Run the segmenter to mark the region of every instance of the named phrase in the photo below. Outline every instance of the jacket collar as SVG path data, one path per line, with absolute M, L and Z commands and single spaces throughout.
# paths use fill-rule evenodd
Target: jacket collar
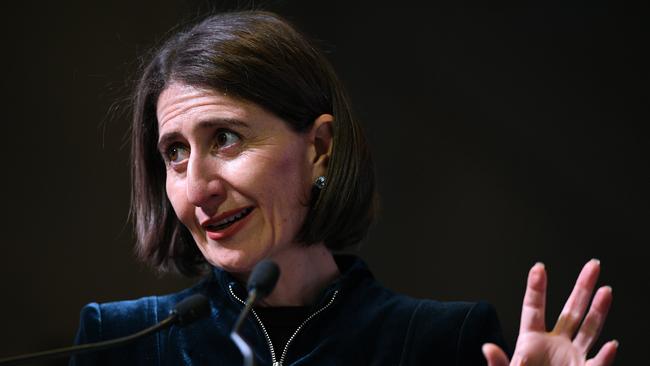
M 374 278 L 364 261 L 356 256 L 348 254 L 335 254 L 334 259 L 341 273 L 340 277 L 327 287 L 323 291 L 313 306 L 319 306 L 323 301 L 327 301 L 335 291 L 346 292 L 346 290 L 355 286 L 361 281 L 370 280 Z M 245 286 L 237 281 L 229 272 L 217 267 L 212 267 L 212 279 L 217 282 L 223 294 L 239 305 L 239 302 L 230 295 L 230 286 L 236 294 L 241 300 L 247 297 Z

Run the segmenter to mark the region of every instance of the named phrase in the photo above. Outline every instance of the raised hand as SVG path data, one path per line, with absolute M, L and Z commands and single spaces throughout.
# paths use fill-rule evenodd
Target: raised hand
M 568 366 L 605 366 L 613 363 L 618 345 L 618 341 L 611 341 L 604 344 L 595 357 L 587 360 L 587 355 L 601 331 L 612 301 L 612 289 L 608 286 L 600 287 L 595 294 L 587 315 L 584 316 L 590 301 L 600 270 L 600 261 L 593 259 L 584 266 L 568 299 L 552 331 L 548 332 L 545 325 L 545 315 L 547 275 L 543 264 L 538 263 L 532 267 L 529 273 L 522 311 L 520 329 L 512 361 L 509 361 L 505 353 L 495 344 L 485 344 L 482 349 L 489 366 L 533 366 L 537 365 Z

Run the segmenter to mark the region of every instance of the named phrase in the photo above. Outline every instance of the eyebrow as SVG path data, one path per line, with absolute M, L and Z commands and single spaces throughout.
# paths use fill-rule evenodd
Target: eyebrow
M 201 129 L 228 128 L 236 127 L 241 128 L 248 130 L 252 130 L 249 124 L 245 122 L 238 119 L 224 118 L 213 118 L 211 119 L 203 120 L 198 122 L 196 128 Z M 171 141 L 179 139 L 183 135 L 177 131 L 172 131 L 161 136 L 160 135 L 157 145 L 159 152 Z

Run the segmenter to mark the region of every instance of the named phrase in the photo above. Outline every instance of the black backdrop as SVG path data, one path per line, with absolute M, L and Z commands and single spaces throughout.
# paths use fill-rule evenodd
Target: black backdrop
M 262 7 L 280 12 L 321 43 L 349 89 L 357 115 L 365 125 L 373 148 L 382 202 L 381 216 L 360 251 L 379 279 L 392 288 L 415 296 L 449 300 L 488 300 L 497 306 L 507 338 L 513 346 L 527 270 L 536 260 L 545 262 L 550 274 L 549 323 L 556 317 L 582 264 L 594 256 L 604 264 L 600 283 L 613 286 L 615 299 L 603 339 L 617 338 L 621 343 L 619 365 L 639 362 L 648 339 L 647 295 L 650 290 L 645 248 L 648 244 L 648 172 L 647 147 L 648 100 L 647 13 L 602 2 L 541 3 L 514 8 L 505 6 L 475 7 L 469 5 L 361 2 L 288 0 L 263 2 Z M 192 282 L 172 276 L 159 277 L 132 259 L 132 239 L 128 217 L 129 181 L 127 132 L 129 116 L 124 104 L 141 55 L 174 25 L 212 8 L 246 7 L 243 2 L 155 1 L 95 3 L 84 1 L 3 4 L 2 111 L 5 153 L 1 165 L 3 198 L 0 356 L 66 345 L 74 337 L 80 306 L 90 301 L 107 301 L 175 291 Z

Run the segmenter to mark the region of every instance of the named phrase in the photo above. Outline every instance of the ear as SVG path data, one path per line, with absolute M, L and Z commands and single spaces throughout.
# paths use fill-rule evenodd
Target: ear
M 309 135 L 310 141 L 312 145 L 310 150 L 310 159 L 313 169 L 312 177 L 314 181 L 318 177 L 327 174 L 327 168 L 331 154 L 333 143 L 332 137 L 333 135 L 333 125 L 334 119 L 332 115 L 328 114 L 322 114 L 315 120 Z

